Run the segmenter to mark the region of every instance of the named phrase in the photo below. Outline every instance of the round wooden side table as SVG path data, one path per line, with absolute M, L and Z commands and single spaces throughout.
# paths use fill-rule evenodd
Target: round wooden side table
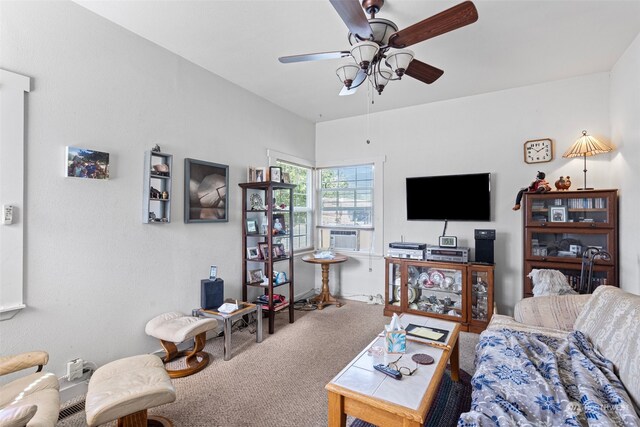
M 341 307 L 342 303 L 330 294 L 329 287 L 329 270 L 331 265 L 334 264 L 342 263 L 348 260 L 348 257 L 340 254 L 335 254 L 334 258 L 316 258 L 312 255 L 303 256 L 302 260 L 309 263 L 321 265 L 322 273 L 322 288 L 320 294 L 310 300 L 311 303 L 317 304 L 319 310 L 323 309 L 325 304 L 336 304 L 337 307 Z

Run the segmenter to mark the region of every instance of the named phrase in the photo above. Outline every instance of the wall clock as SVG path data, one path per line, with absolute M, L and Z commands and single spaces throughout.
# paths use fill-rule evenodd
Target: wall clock
M 541 139 L 537 140 L 529 140 L 524 143 L 524 161 L 529 164 L 542 163 L 551 161 L 553 158 L 553 145 L 551 139 Z

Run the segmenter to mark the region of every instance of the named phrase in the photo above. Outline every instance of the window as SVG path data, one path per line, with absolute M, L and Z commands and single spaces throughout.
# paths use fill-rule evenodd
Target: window
M 324 168 L 319 170 L 319 234 L 321 247 L 332 247 L 340 250 L 363 251 L 369 251 L 372 245 L 374 222 L 374 164 L 369 164 Z
M 312 233 L 313 227 L 313 210 L 311 193 L 312 187 L 312 168 L 289 163 L 281 160 L 276 160 L 276 165 L 282 168 L 282 172 L 289 175 L 289 182 L 296 185 L 293 194 L 293 237 L 294 251 L 313 248 L 313 237 Z M 277 204 L 284 203 L 288 203 L 288 195 L 282 194 L 285 192 L 278 192 L 276 198 Z

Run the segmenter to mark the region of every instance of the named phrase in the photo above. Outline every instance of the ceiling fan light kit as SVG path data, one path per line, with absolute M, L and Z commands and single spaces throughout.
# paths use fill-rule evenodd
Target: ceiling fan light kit
M 350 88 L 357 74 L 360 69 L 357 65 L 345 65 L 340 67 L 335 71 L 339 79 L 344 85 L 345 87 Z
M 404 48 L 409 46 L 473 23 L 478 19 L 477 11 L 472 1 L 466 1 L 399 31 L 395 23 L 389 20 L 375 17 L 384 4 L 383 0 L 329 0 L 349 30 L 348 39 L 352 47 L 349 51 L 338 51 L 279 57 L 280 63 L 289 63 L 346 57 L 350 55 L 358 66 L 344 65 L 337 69 L 336 74 L 344 86 L 339 95 L 349 95 L 355 93 L 357 88 L 368 79 L 380 95 L 389 81 L 400 80 L 403 75 L 407 75 L 424 83 L 431 84 L 443 75 L 444 71 L 415 59 L 412 51 Z M 365 11 L 370 14 L 370 19 L 365 15 Z M 391 69 L 381 66 L 385 64 Z
M 367 70 L 376 57 L 380 49 L 378 44 L 374 42 L 368 41 L 363 41 L 353 46 L 350 52 L 352 56 L 355 61 L 363 70 Z
M 403 76 L 405 72 L 408 68 L 410 63 L 414 57 L 414 52 L 408 49 L 402 49 L 394 51 L 394 52 L 386 56 L 386 63 L 395 73 L 399 78 Z

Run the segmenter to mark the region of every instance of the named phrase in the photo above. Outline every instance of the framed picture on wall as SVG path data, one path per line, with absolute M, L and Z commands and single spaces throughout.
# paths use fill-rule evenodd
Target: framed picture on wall
M 89 149 L 66 146 L 66 157 L 65 168 L 66 176 L 68 177 L 109 180 L 109 153 Z
M 229 178 L 228 174 L 229 166 L 225 165 L 187 158 L 185 158 L 185 186 L 184 219 L 185 223 L 212 222 L 228 222 L 228 206 L 227 191 Z

